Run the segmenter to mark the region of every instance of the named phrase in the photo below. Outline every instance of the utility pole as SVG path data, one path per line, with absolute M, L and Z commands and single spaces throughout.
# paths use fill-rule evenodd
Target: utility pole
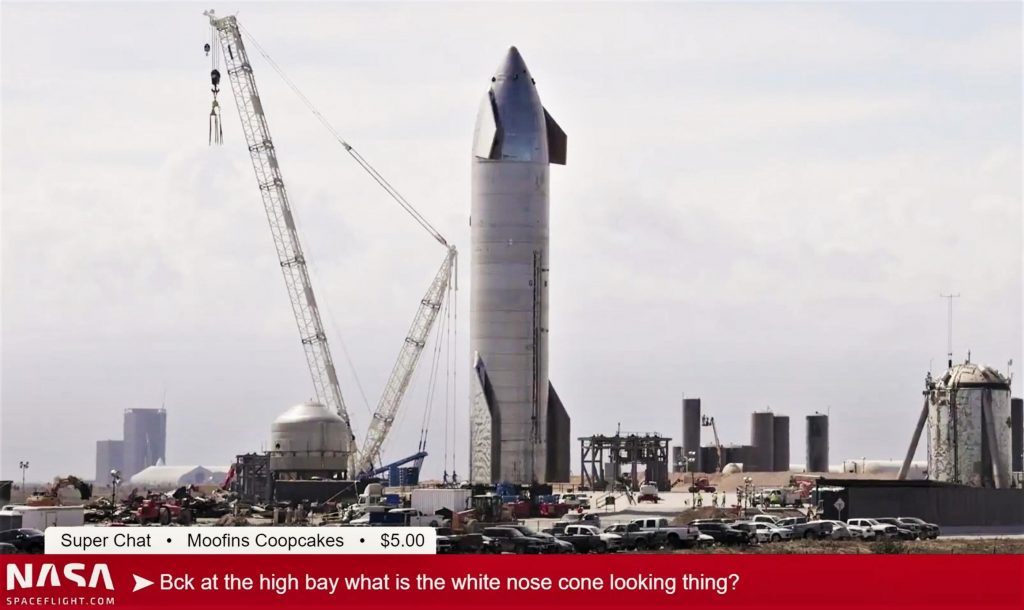
M 680 448 L 680 461 L 686 464 L 686 459 L 685 450 L 686 452 L 685 439 L 685 391 L 681 395 L 681 425 Z M 687 462 L 686 471 L 690 468 Z
M 948 317 L 947 321 L 948 325 L 947 334 L 947 348 L 948 368 L 952 368 L 953 364 L 953 347 L 952 343 L 953 331 L 953 299 L 961 297 L 959 293 L 955 294 L 944 294 L 940 293 L 939 297 L 947 299 L 948 311 Z

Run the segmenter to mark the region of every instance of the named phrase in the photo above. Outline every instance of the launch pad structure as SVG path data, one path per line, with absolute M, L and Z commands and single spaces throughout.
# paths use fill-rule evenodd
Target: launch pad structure
M 602 490 L 610 483 L 618 482 L 622 475 L 624 466 L 628 465 L 629 478 L 635 486 L 646 482 L 655 483 L 660 491 L 670 490 L 669 473 L 669 443 L 671 438 L 655 434 L 617 433 L 613 436 L 597 435 L 579 438 L 581 445 L 581 484 L 593 490 Z M 644 467 L 644 481 L 638 480 L 638 468 L 641 463 Z

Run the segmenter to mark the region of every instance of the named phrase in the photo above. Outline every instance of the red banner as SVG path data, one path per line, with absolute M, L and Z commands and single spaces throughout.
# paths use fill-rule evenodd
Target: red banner
M 39 556 L 3 556 L 3 607 L 46 608 L 76 606 L 224 608 L 292 607 L 313 608 L 358 607 L 372 609 L 420 607 L 469 608 L 644 608 L 712 605 L 733 608 L 782 608 L 809 607 L 833 610 L 870 607 L 985 608 L 1024 609 L 1024 555 L 918 555 L 894 556 L 818 555 L 760 555 L 444 556 L 255 556 Z

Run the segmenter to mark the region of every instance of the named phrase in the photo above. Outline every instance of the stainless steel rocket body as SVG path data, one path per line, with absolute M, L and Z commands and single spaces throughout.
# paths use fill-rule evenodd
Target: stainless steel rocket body
M 471 393 L 471 479 L 481 482 L 507 481 L 520 483 L 559 480 L 559 460 L 552 456 L 552 429 L 561 427 L 551 421 L 547 354 L 548 338 L 549 163 L 564 163 L 565 135 L 542 106 L 533 80 L 516 48 L 512 47 L 496 73 L 478 114 L 473 148 L 471 221 L 471 353 L 474 357 Z M 566 449 L 565 477 L 568 470 Z

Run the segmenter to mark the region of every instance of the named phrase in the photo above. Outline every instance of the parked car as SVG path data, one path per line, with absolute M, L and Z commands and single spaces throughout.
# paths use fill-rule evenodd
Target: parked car
M 500 552 L 506 552 L 518 554 L 539 554 L 543 552 L 546 544 L 539 539 L 527 536 L 518 530 L 511 527 L 488 527 L 483 530 L 483 536 L 497 540 Z
M 591 509 L 589 495 L 584 493 L 566 493 L 560 495 L 559 502 L 574 509 L 581 507 L 585 510 Z
M 779 519 L 774 516 L 766 514 L 759 514 L 753 516 L 750 520 L 756 523 L 766 523 L 774 525 L 778 525 Z
M 625 524 L 611 525 L 604 529 L 604 533 L 620 535 L 621 539 L 621 544 L 623 548 L 634 550 L 643 550 L 661 547 L 661 542 L 657 530 L 646 529 L 642 529 L 639 523 L 635 522 Z
M 754 532 L 750 532 L 735 528 L 723 523 L 718 523 L 707 522 L 697 524 L 697 529 L 702 533 L 712 537 L 716 542 L 724 544 L 750 544 L 756 540 L 756 536 Z
M 621 537 L 616 534 L 603 533 L 597 527 L 589 525 L 567 525 L 562 534 L 557 537 L 570 543 L 574 546 L 577 552 L 584 553 L 592 552 L 599 553 L 609 552 L 619 549 L 621 545 Z
M 940 535 L 940 529 L 937 524 L 929 523 L 915 517 L 900 517 L 896 519 L 902 526 L 911 525 L 917 525 L 920 529 L 921 537 L 935 539 Z
M 879 523 L 877 520 L 869 518 L 856 518 L 847 520 L 848 524 L 866 527 L 873 529 L 877 538 L 896 538 L 900 535 L 896 526 Z
M 663 517 L 643 518 L 634 519 L 630 522 L 638 525 L 642 531 L 654 532 L 656 536 L 656 544 L 660 546 L 668 546 L 672 548 L 679 548 L 696 545 L 700 533 L 699 529 L 690 525 L 671 525 L 668 519 Z
M 747 532 L 753 535 L 753 542 L 771 542 L 771 535 L 766 531 L 758 529 L 757 524 L 751 521 L 737 521 L 728 525 L 733 528 Z
M 875 518 L 874 520 L 884 525 L 890 525 L 897 528 L 897 538 L 904 540 L 914 540 L 920 537 L 920 528 L 915 525 L 903 525 L 895 518 Z
M 22 528 L 18 529 L 13 529 L 0 532 L 0 543 L 6 543 L 12 545 L 20 553 L 40 554 L 44 552 L 44 533 L 40 530 L 29 528 Z
M 537 532 L 524 525 L 510 525 L 510 527 L 519 531 L 524 535 L 529 537 L 538 539 L 544 543 L 543 553 L 556 554 L 573 553 L 575 550 L 572 544 L 566 541 L 561 540 L 550 534 L 542 532 Z
M 767 541 L 773 542 L 777 542 L 785 540 L 789 540 L 793 538 L 793 532 L 790 528 L 780 527 L 772 523 L 760 522 L 755 521 L 759 536 L 764 532 L 767 534 Z
M 877 535 L 875 530 L 871 527 L 853 524 L 848 522 L 846 526 L 853 539 L 872 540 L 876 539 Z
M 791 527 L 801 524 L 805 524 L 810 520 L 806 517 L 786 517 L 788 518 L 783 518 L 776 521 L 776 524 L 781 527 Z
M 586 512 L 582 513 L 576 512 L 568 512 L 562 517 L 562 521 L 573 524 L 581 524 L 592 525 L 599 528 L 601 527 L 600 514 Z
M 815 521 L 810 521 L 805 517 L 790 517 L 779 521 L 778 526 L 790 529 L 794 538 L 805 538 L 803 539 L 824 538 L 830 536 L 833 529 L 831 523 L 819 520 Z
M 833 526 L 828 536 L 828 538 L 835 540 L 851 540 L 853 536 L 846 524 L 840 521 L 834 520 L 827 521 Z

